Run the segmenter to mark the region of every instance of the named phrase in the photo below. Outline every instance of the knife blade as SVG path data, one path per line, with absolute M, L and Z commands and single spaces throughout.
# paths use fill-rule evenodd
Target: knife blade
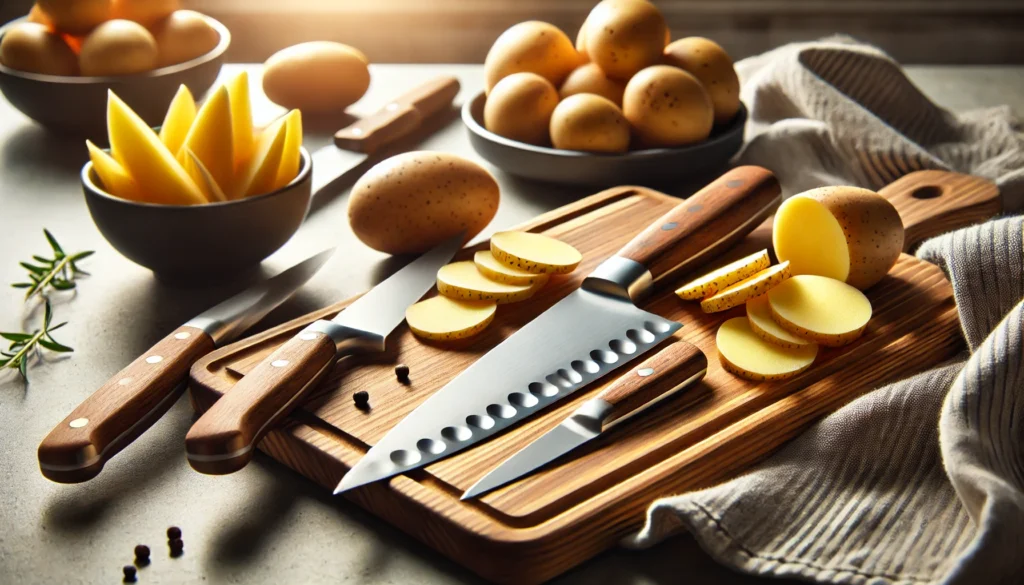
M 401 420 L 343 477 L 334 494 L 428 465 L 485 439 L 605 375 L 649 350 L 680 328 L 680 324 L 638 308 L 636 304 L 660 282 L 699 265 L 737 242 L 772 213 L 780 201 L 780 187 L 770 170 L 746 165 L 731 170 L 654 222 L 586 278 L 582 286 L 503 341 Z
M 698 348 L 684 341 L 677 341 L 669 345 L 620 377 L 595 397 L 585 402 L 562 422 L 511 456 L 465 491 L 461 499 L 470 499 L 526 476 L 584 444 L 600 436 L 614 427 L 703 378 L 707 369 L 707 358 Z
M 328 249 L 309 258 L 201 313 L 171 333 L 118 373 L 86 399 L 47 435 L 38 447 L 37 455 L 41 473 L 50 480 L 62 483 L 76 483 L 86 481 L 98 475 L 106 462 L 134 440 L 163 415 L 183 392 L 188 371 L 194 362 L 218 346 L 234 339 L 287 299 L 324 265 L 334 250 Z
M 428 81 L 390 102 L 374 114 L 363 118 L 340 130 L 334 136 L 334 144 L 320 148 L 312 154 L 313 169 L 312 190 L 315 196 L 364 162 L 374 152 L 414 132 L 424 120 L 450 107 L 460 88 L 459 80 L 450 76 L 443 76 Z
M 196 421 L 186 436 L 186 453 L 190 465 L 199 472 L 217 475 L 231 473 L 242 468 L 251 460 L 252 450 L 274 423 L 289 413 L 340 357 L 356 353 L 384 351 L 387 335 L 404 321 L 405 309 L 434 287 L 437 269 L 449 262 L 462 245 L 466 235 L 462 233 L 438 245 L 391 276 L 354 302 L 331 320 L 319 320 L 309 325 L 275 351 L 236 384 Z

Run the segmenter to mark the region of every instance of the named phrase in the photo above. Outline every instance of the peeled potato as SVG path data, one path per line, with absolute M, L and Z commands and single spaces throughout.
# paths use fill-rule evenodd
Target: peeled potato
M 95 28 L 84 40 L 79 55 L 79 63 L 82 74 L 88 76 L 115 76 L 136 74 L 154 69 L 157 65 L 158 51 L 155 39 L 148 30 L 136 22 L 125 20 L 110 20 Z
M 441 295 L 410 305 L 406 311 L 406 320 L 413 333 L 422 338 L 441 341 L 461 339 L 473 336 L 484 330 L 493 320 L 497 305 L 494 301 L 477 302 L 457 300 Z
M 510 303 L 524 300 L 532 296 L 541 285 L 518 285 L 508 284 L 489 279 L 480 272 L 473 261 L 461 261 L 444 266 L 437 272 L 437 289 L 443 295 L 455 299 L 473 301 L 491 301 L 501 304 Z
M 509 266 L 496 260 L 490 250 L 481 250 L 474 253 L 474 262 L 481 273 L 492 280 L 508 284 L 519 285 L 526 285 L 543 284 L 549 279 L 548 275 L 532 273 Z
M 769 267 L 770 261 L 767 250 L 762 250 L 728 264 L 685 284 L 675 291 L 680 298 L 686 300 L 699 300 L 710 296 L 727 287 L 743 280 Z
M 64 42 L 60 36 L 54 33 L 45 25 L 32 22 L 24 22 L 11 25 L 0 40 L 0 62 L 7 67 L 21 71 L 41 74 L 66 76 L 75 75 L 78 71 L 78 58 L 70 47 Z
M 504 137 L 529 144 L 544 145 L 549 142 L 549 126 L 552 114 L 559 102 L 559 96 L 554 86 L 546 79 L 536 74 L 523 72 L 510 75 L 498 82 L 487 96 L 484 108 L 484 124 L 487 130 Z
M 790 261 L 794 274 L 813 274 L 836 279 L 863 290 L 875 284 L 885 276 L 898 259 L 903 247 L 904 229 L 898 212 L 887 199 L 867 189 L 841 186 L 813 189 L 784 201 L 775 216 L 773 228 L 773 243 L 778 259 Z
M 753 298 L 763 294 L 783 282 L 791 276 L 788 262 L 784 262 L 761 271 L 745 279 L 722 290 L 716 294 L 701 301 L 701 307 L 704 312 L 709 313 L 721 312 L 743 304 Z
M 285 117 L 286 135 L 278 173 L 271 190 L 279 189 L 289 184 L 298 174 L 301 163 L 301 154 L 300 150 L 303 137 L 301 114 L 300 110 L 293 110 Z
M 627 82 L 638 72 L 661 61 L 664 43 L 668 31 L 665 19 L 654 4 L 645 0 L 603 0 L 593 8 L 587 19 L 586 32 L 586 50 L 590 60 L 612 77 Z
M 751 330 L 748 320 L 742 317 L 737 317 L 728 320 L 721 325 L 716 335 L 716 345 L 723 368 L 738 376 L 754 381 L 779 380 L 795 376 L 811 366 L 817 354 L 818 346 L 812 343 L 798 348 L 785 348 L 768 342 L 759 337 Z
M 621 107 L 625 86 L 623 82 L 608 77 L 596 64 L 588 63 L 577 68 L 570 73 L 559 89 L 559 96 L 563 99 L 573 95 L 584 93 L 596 94 L 609 100 Z
M 573 271 L 582 259 L 580 252 L 570 245 L 545 235 L 518 231 L 507 231 L 494 234 L 490 241 L 490 249 L 495 259 L 504 264 L 518 269 L 537 274 L 565 274 Z
M 708 39 L 700 37 L 687 37 L 671 43 L 664 50 L 664 63 L 687 70 L 700 81 L 709 95 L 713 104 L 715 124 L 725 124 L 734 117 L 740 108 L 740 83 L 731 58 L 720 45 Z
M 107 153 L 95 146 L 92 142 L 87 140 L 86 142 L 93 168 L 100 180 L 105 191 L 120 198 L 132 200 L 140 200 L 138 185 L 123 167 Z
M 550 131 L 552 143 L 556 148 L 570 150 L 607 153 L 620 153 L 628 150 L 630 139 L 630 126 L 617 105 L 604 97 L 586 93 L 571 96 L 562 100 L 555 109 L 550 122 Z
M 665 65 L 655 65 L 642 70 L 629 80 L 623 98 L 623 111 L 641 142 L 648 147 L 674 147 L 702 141 L 710 135 L 714 121 L 714 111 L 712 101 L 699 81 L 692 75 L 678 68 Z
M 797 336 L 822 345 L 833 347 L 845 345 L 857 339 L 863 332 L 872 314 L 872 307 L 866 296 L 856 288 L 837 280 L 817 275 L 796 275 L 768 291 L 768 298 L 773 319 L 783 328 Z
M 484 65 L 485 77 L 485 92 L 489 95 L 492 89 L 504 78 L 514 73 L 531 72 L 547 79 L 553 86 L 558 87 L 570 72 L 581 63 L 581 59 L 568 37 L 559 29 L 553 25 L 538 21 L 528 21 L 511 26 L 497 38 L 487 54 Z
M 197 12 L 189 10 L 177 10 L 155 25 L 153 32 L 158 48 L 158 67 L 162 67 L 186 62 L 206 54 L 213 50 L 220 42 L 220 35 L 209 23 L 206 17 Z
M 235 194 L 232 117 L 228 92 L 225 86 L 221 84 L 206 100 L 200 108 L 182 147 L 192 150 L 215 180 L 222 191 L 231 195 Z M 178 161 L 184 164 L 185 156 L 183 151 L 178 153 Z
M 161 140 L 173 154 L 177 154 L 183 145 L 197 114 L 197 108 L 193 97 L 187 86 L 183 84 L 179 88 L 170 105 L 164 119 L 159 135 Z
M 135 21 L 148 27 L 154 25 L 160 20 L 168 17 L 178 9 L 179 0 L 111 0 L 113 17 Z
M 746 304 L 747 317 L 752 331 L 759 337 L 768 342 L 781 347 L 795 349 L 803 347 L 812 343 L 791 333 L 776 323 L 772 317 L 769 302 L 766 294 L 748 300 Z
M 47 16 L 58 31 L 75 35 L 85 34 L 111 18 L 111 0 L 38 0 L 37 5 Z
M 232 121 L 234 166 L 237 172 L 250 159 L 255 145 L 255 140 L 250 96 L 249 79 L 247 72 L 243 70 L 226 84 L 229 97 Z
M 238 198 L 267 193 L 273 190 L 280 167 L 287 135 L 287 126 L 286 119 L 280 119 L 262 132 L 254 154 L 242 172 L 233 198 Z

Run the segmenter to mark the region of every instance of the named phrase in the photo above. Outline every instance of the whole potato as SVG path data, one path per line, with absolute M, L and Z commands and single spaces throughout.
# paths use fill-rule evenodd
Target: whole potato
M 158 53 L 156 42 L 151 33 L 144 26 L 132 21 L 117 19 L 105 22 L 90 33 L 82 44 L 79 56 L 79 64 L 82 74 L 88 76 L 114 76 L 136 74 L 154 69 L 157 63 Z
M 586 29 L 586 47 L 589 58 L 611 77 L 626 82 L 642 69 L 660 62 L 668 32 L 666 22 L 658 8 L 646 0 L 603 0 L 590 12 Z
M 438 152 L 417 151 L 396 155 L 377 164 L 362 176 L 352 188 L 348 211 L 351 228 L 360 240 L 371 248 L 390 254 L 410 254 L 421 253 L 463 231 L 467 241 L 480 232 L 494 218 L 499 202 L 499 186 L 491 174 L 477 164 L 456 155 Z
M 148 27 L 169 16 L 179 8 L 179 0 L 111 0 L 113 18 L 117 18 L 135 21 Z
M 559 103 L 551 118 L 550 130 L 552 142 L 556 148 L 592 152 L 619 153 L 628 150 L 630 139 L 630 126 L 617 105 L 604 97 L 588 93 L 582 93 L 565 98 Z
M 581 62 L 581 58 L 564 32 L 553 25 L 538 21 L 527 21 L 510 27 L 497 38 L 487 54 L 484 65 L 485 77 L 485 92 L 489 94 L 492 88 L 503 78 L 514 73 L 525 72 L 535 73 L 547 79 L 553 86 L 558 87 L 569 73 Z
M 364 95 L 370 84 L 370 75 L 365 55 L 356 49 L 340 43 L 328 41 L 313 41 L 290 46 L 275 53 L 264 63 L 263 90 L 271 101 L 286 108 L 293 108 L 312 113 L 320 112 L 341 111 Z
M 623 94 L 625 89 L 625 84 L 609 77 L 595 63 L 587 63 L 574 70 L 565 80 L 559 90 L 559 96 L 564 99 L 569 96 L 584 93 L 596 94 L 614 102 L 617 106 L 621 106 Z
M 33 73 L 67 76 L 78 74 L 78 60 L 72 49 L 63 41 L 59 35 L 51 32 L 47 26 L 37 23 L 26 22 L 12 25 L 0 40 L 0 63 L 12 69 Z
M 185 62 L 204 55 L 214 49 L 220 41 L 220 36 L 203 15 L 192 10 L 178 10 L 157 24 L 153 30 L 158 49 L 158 66 L 162 67 Z
M 586 51 L 586 31 L 589 20 L 589 12 L 587 17 L 584 21 L 579 30 L 576 37 L 574 46 L 579 55 L 582 62 L 589 62 L 589 57 Z
M 722 47 L 713 41 L 700 37 L 687 37 L 669 44 L 664 51 L 664 63 L 681 68 L 695 76 L 702 84 L 708 93 L 713 103 L 716 123 L 723 124 L 732 119 L 740 108 L 740 83 L 734 68 L 732 60 Z
M 623 111 L 644 147 L 672 147 L 698 142 L 707 138 L 713 126 L 714 112 L 711 100 L 704 88 L 694 76 L 678 68 L 665 65 L 656 65 L 644 69 L 635 75 L 627 84 L 623 99 Z
M 84 35 L 112 17 L 112 9 L 110 0 L 38 0 L 37 5 L 49 18 L 58 32 L 76 35 Z
M 41 24 L 55 31 L 52 20 L 39 5 L 38 2 L 32 6 L 25 20 L 29 22 Z
M 510 75 L 499 81 L 486 98 L 484 109 L 484 126 L 490 131 L 510 139 L 537 145 L 544 145 L 548 143 L 549 125 L 552 113 L 559 102 L 559 96 L 553 85 L 546 79 L 537 74 L 523 72 Z

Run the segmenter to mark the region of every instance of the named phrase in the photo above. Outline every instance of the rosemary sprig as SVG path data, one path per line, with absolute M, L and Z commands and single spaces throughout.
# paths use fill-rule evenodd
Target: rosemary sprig
M 40 347 L 56 352 L 65 353 L 74 351 L 73 349 L 54 340 L 51 333 L 64 326 L 66 322 L 51 326 L 52 312 L 50 302 L 46 300 L 42 328 L 31 333 L 15 332 L 0 332 L 0 337 L 11 342 L 7 351 L 0 351 L 0 369 L 17 369 L 22 377 L 27 381 L 28 379 L 27 372 L 29 359 L 38 353 Z
M 77 275 L 85 275 L 89 274 L 77 266 L 76 262 L 92 255 L 94 251 L 85 251 L 67 255 L 54 237 L 48 230 L 44 229 L 44 234 L 53 252 L 53 258 L 48 258 L 38 255 L 31 256 L 36 264 L 25 261 L 18 263 L 28 271 L 29 282 L 20 282 L 12 284 L 12 288 L 27 289 L 25 299 L 28 299 L 37 293 L 45 295 L 45 289 L 49 287 L 55 290 L 70 290 L 76 287 L 74 279 Z

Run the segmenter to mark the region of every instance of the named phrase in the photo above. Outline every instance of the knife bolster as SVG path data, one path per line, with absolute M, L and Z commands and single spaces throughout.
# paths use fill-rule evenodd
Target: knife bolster
M 603 262 L 584 280 L 582 288 L 592 292 L 618 297 L 634 303 L 638 302 L 651 288 L 653 281 L 650 271 L 642 264 L 633 260 L 619 256 L 612 256 Z
M 305 334 L 325 334 L 335 343 L 337 355 L 368 352 L 383 352 L 385 348 L 385 337 L 375 333 L 339 324 L 333 321 L 325 320 L 318 320 L 308 326 L 300 333 L 300 337 Z

